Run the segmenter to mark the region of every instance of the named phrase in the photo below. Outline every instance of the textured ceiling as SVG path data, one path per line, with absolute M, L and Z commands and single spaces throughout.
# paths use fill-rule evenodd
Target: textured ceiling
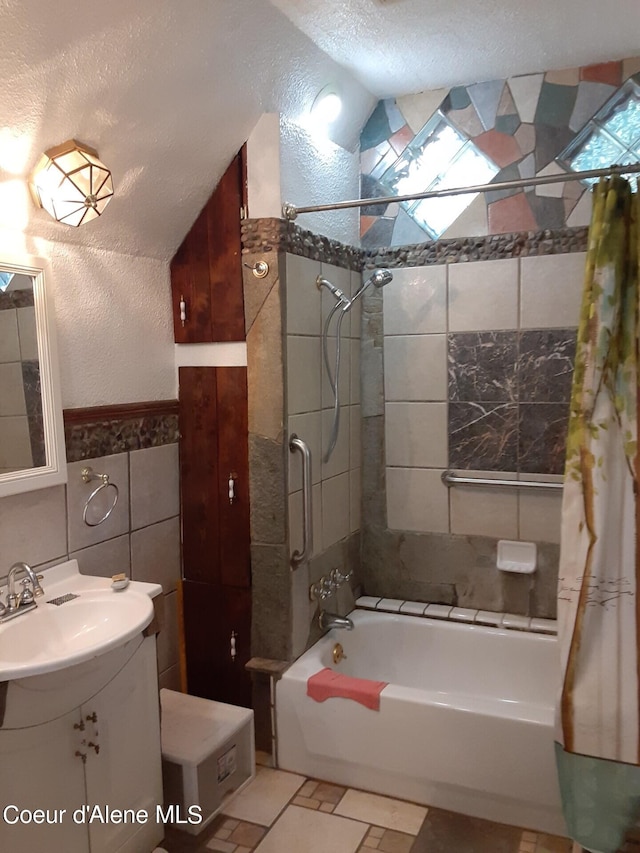
M 640 4 L 635 0 L 619 0 L 605 9 L 593 0 L 463 0 L 134 0 L 54 0 L 0 0 L 0 226 L 38 237 L 166 260 L 174 253 L 228 163 L 264 112 L 279 112 L 292 122 L 302 121 L 318 91 L 327 83 L 338 85 L 347 104 L 336 141 L 351 149 L 378 96 L 402 95 L 442 86 L 635 55 L 640 27 Z M 43 150 L 73 137 L 94 146 L 113 172 L 116 194 L 103 217 L 76 230 L 56 223 L 30 202 L 25 181 Z
M 0 0 L 0 227 L 19 230 L 36 237 L 166 260 L 172 256 L 235 152 L 241 147 L 263 112 L 279 112 L 295 121 L 307 113 L 315 95 L 330 80 L 347 92 L 348 118 L 342 129 L 342 144 L 353 147 L 376 100 L 354 78 L 326 55 L 267 0 L 114 0 L 102 0 Z M 113 173 L 116 195 L 101 218 L 76 229 L 53 222 L 44 211 L 36 209 L 29 198 L 25 180 L 43 151 L 72 137 L 94 146 Z
M 379 97 L 402 95 L 458 84 L 465 84 L 538 71 L 563 68 L 634 56 L 639 51 L 640 5 L 637 0 L 619 0 L 605 5 L 599 0 L 270 0 L 304 32 L 334 59 L 352 72 L 368 89 Z

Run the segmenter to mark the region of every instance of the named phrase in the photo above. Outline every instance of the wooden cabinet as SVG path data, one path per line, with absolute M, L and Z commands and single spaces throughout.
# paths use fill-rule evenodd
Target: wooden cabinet
M 69 853 L 135 853 L 152 849 L 164 836 L 164 827 L 156 821 L 156 805 L 162 804 L 161 750 L 155 637 L 147 637 L 117 675 L 89 701 L 59 718 L 26 728 L 0 730 L 0 801 L 3 807 L 14 803 L 19 809 L 42 810 L 60 819 L 53 823 L 10 823 L 0 819 L 0 850 L 15 853 L 31 853 L 42 850 L 57 850 Z M 106 809 L 145 809 L 149 817 L 146 823 L 118 823 L 96 819 L 90 821 L 87 807 L 100 806 L 103 816 Z M 63 671 L 59 676 L 62 690 L 65 676 Z
M 180 470 L 183 540 L 183 597 L 188 690 L 193 695 L 251 707 L 250 679 L 244 667 L 250 656 L 251 594 L 247 388 L 247 372 L 245 367 L 182 367 L 179 373 L 179 398 L 181 443 Z
M 241 211 L 246 203 L 246 169 L 244 148 L 233 160 L 172 260 L 170 269 L 173 307 L 175 342 L 182 343 L 245 341 L 245 331 L 241 249 Z

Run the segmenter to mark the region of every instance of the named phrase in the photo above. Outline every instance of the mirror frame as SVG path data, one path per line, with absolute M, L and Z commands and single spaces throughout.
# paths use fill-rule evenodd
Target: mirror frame
M 40 375 L 46 465 L 35 468 L 19 470 L 0 475 L 0 497 L 12 495 L 65 483 L 67 478 L 66 452 L 62 408 L 61 390 L 58 365 L 58 354 L 51 289 L 52 276 L 50 264 L 47 259 L 30 255 L 10 255 L 0 252 L 0 269 L 29 276 L 33 279 L 34 300 Z

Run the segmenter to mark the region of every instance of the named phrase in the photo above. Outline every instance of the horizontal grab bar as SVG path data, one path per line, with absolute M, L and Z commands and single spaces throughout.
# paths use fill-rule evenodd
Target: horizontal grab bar
M 456 475 L 452 470 L 445 470 L 441 476 L 442 482 L 448 487 L 459 485 L 485 486 L 525 488 L 548 489 L 553 489 L 558 490 L 563 488 L 563 483 L 553 482 L 522 480 L 517 480 L 495 479 L 476 477 L 467 477 Z

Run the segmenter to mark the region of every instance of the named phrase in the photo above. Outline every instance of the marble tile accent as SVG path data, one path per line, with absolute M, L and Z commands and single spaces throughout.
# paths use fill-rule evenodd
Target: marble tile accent
M 513 259 L 502 261 L 487 261 L 482 263 L 454 264 L 449 269 L 449 328 L 450 332 L 507 329 L 517 328 L 518 268 L 518 261 Z
M 447 340 L 444 334 L 388 336 L 385 339 L 384 366 L 385 397 L 387 401 L 445 401 L 447 397 L 447 378 L 446 371 L 447 349 Z
M 420 829 L 427 814 L 426 808 L 390 798 L 349 789 L 335 809 L 335 814 L 394 830 L 407 833 L 415 836 Z
M 388 466 L 405 467 L 446 468 L 447 464 L 447 405 L 443 403 L 424 403 L 420 402 L 398 403 L 386 403 L 385 414 L 386 461 Z
M 518 848 L 522 831 L 521 829 L 449 812 L 431 807 L 417 837 L 414 848 L 415 853 L 491 853 L 514 853 Z
M 554 257 L 529 257 L 521 260 L 521 286 L 520 323 L 522 329 L 545 328 L 570 328 L 578 325 L 586 257 L 586 253 L 578 252 Z
M 331 814 L 291 805 L 284 812 L 275 825 L 256 849 L 256 853 L 283 853 L 283 851 L 305 851 L 305 853 L 325 853 L 328 849 L 335 853 L 355 853 L 367 830 L 367 825 L 360 822 Z
M 475 107 L 484 128 L 488 130 L 494 127 L 498 108 L 506 80 L 493 80 L 475 84 L 467 87 L 468 94 Z
M 518 407 L 512 403 L 494 404 L 486 404 L 474 402 L 451 402 L 449 406 L 449 465 L 454 468 L 486 470 L 516 471 L 518 462 Z
M 305 782 L 305 778 L 299 775 L 265 767 L 258 767 L 255 779 L 242 791 L 223 806 L 223 813 L 227 816 L 267 826 L 271 826 L 282 810 Z M 288 849 L 286 845 L 280 849 Z
M 442 471 L 423 468 L 390 468 L 386 468 L 387 522 L 389 529 L 423 532 L 432 532 L 449 533 L 449 496 L 447 487 L 440 480 Z
M 72 423 L 65 423 L 65 437 L 67 462 L 86 460 L 127 451 L 160 446 L 177 442 L 179 433 L 178 426 L 178 415 L 166 414 L 80 424 Z
M 179 515 L 180 510 L 179 497 L 179 455 L 177 443 L 164 446 L 135 451 L 130 454 L 131 495 L 131 526 L 133 530 Z
M 546 329 L 545 330 L 525 331 L 520 334 L 520 349 L 518 363 L 519 401 L 524 402 L 568 402 L 570 398 L 576 350 L 576 329 Z
M 518 398 L 518 389 L 517 385 L 518 339 L 517 332 L 503 332 L 456 333 L 448 335 L 448 360 L 449 382 L 448 397 L 450 401 L 461 402 L 483 401 L 488 402 L 515 402 Z
M 508 233 L 514 230 L 534 230 L 537 224 L 535 215 L 529 203 L 526 193 L 522 192 L 492 202 L 488 207 L 489 232 L 495 234 Z
M 407 122 L 415 133 L 419 132 L 440 105 L 447 94 L 447 89 L 437 89 L 416 94 L 403 96 L 397 99 L 397 104 Z
M 521 403 L 519 409 L 519 426 L 518 471 L 551 474 L 562 474 L 564 468 L 569 409 L 568 403 Z

